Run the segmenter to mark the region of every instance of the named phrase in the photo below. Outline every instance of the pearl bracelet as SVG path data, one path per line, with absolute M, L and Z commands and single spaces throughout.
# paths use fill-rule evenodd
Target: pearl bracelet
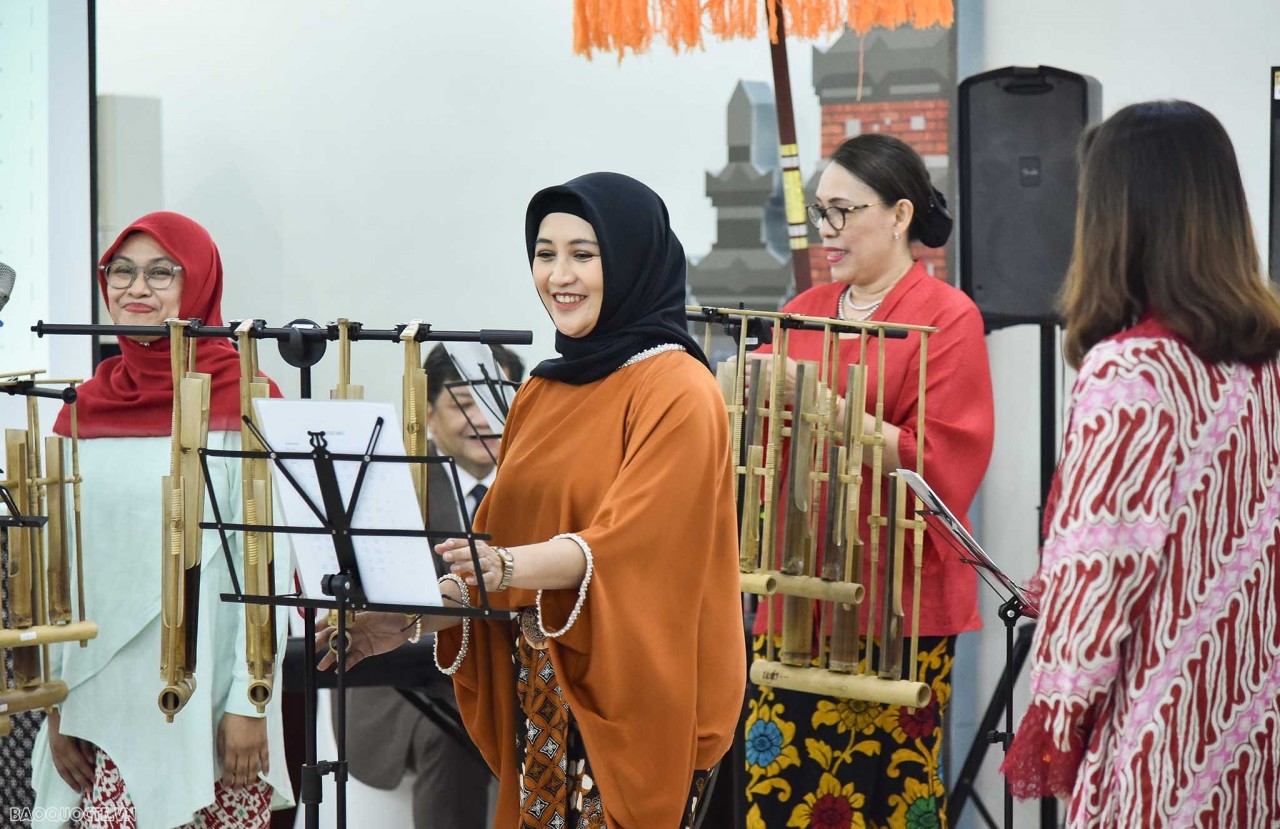
M 557 631 L 548 631 L 543 621 L 542 598 L 544 591 L 540 589 L 537 594 L 536 603 L 537 619 L 540 632 L 548 638 L 557 638 L 565 634 L 575 623 L 581 611 L 593 573 L 594 568 L 592 551 L 587 542 L 575 533 L 565 533 L 554 536 L 552 540 L 566 538 L 576 543 L 581 549 L 586 561 L 586 567 L 584 576 L 578 591 L 578 595 L 574 606 L 564 627 Z
M 470 636 L 470 618 L 462 617 L 462 642 L 453 664 L 446 668 L 440 665 L 439 656 L 439 634 L 435 638 L 433 656 L 437 669 L 447 676 L 453 676 L 459 669 L 468 651 Z M 442 583 L 446 580 L 450 580 L 456 583 L 460 591 L 462 604 L 470 607 L 470 596 L 469 591 L 463 579 L 455 574 L 447 574 L 439 579 L 437 583 Z
M 406 627 L 412 620 L 414 632 L 407 640 L 408 643 L 413 644 L 419 643 L 422 631 L 421 626 L 421 614 L 405 614 L 406 618 Z

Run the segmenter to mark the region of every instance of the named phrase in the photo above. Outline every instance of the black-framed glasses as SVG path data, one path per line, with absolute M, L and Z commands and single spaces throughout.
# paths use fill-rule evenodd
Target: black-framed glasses
M 135 264 L 124 261 L 115 261 L 97 267 L 103 274 L 108 285 L 114 289 L 123 290 L 130 288 L 141 271 L 148 286 L 153 290 L 164 290 L 171 286 L 174 280 L 183 270 L 181 266 L 172 264 L 153 264 L 141 269 Z
M 839 231 L 844 228 L 848 214 L 876 205 L 881 203 L 867 203 L 848 207 L 832 206 L 823 207 L 818 204 L 808 205 L 806 209 L 808 219 L 813 226 L 820 229 L 821 223 L 824 219 L 833 230 Z

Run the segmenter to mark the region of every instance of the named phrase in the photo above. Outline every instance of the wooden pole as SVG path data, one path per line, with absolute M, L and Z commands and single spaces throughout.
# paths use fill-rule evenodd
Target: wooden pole
M 771 52 L 776 108 L 781 149 L 782 178 L 793 272 L 797 295 L 812 286 L 808 246 L 808 230 L 806 222 L 803 181 L 801 176 L 786 45 L 785 19 L 781 0 L 765 0 L 770 22 L 776 21 L 776 38 L 771 38 Z

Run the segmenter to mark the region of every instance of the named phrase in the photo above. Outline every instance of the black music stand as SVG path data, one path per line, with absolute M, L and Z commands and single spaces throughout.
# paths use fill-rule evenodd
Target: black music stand
M 368 602 L 364 592 L 355 553 L 356 537 L 410 537 L 433 541 L 462 536 L 467 538 L 476 572 L 480 572 L 476 540 L 487 540 L 489 536 L 468 531 L 445 532 L 358 527 L 351 525 L 366 472 L 372 463 L 441 463 L 449 465 L 457 502 L 462 503 L 461 487 L 452 458 L 431 456 L 378 455 L 373 452 L 385 421 L 378 417 L 363 454 L 330 453 L 324 432 L 311 432 L 311 452 L 275 452 L 250 418 L 243 420 L 267 450 L 261 451 L 199 449 L 207 490 L 215 521 L 199 523 L 202 529 L 215 529 L 219 532 L 234 592 L 220 595 L 224 602 L 305 608 L 312 612 L 305 614 L 305 694 L 312 700 L 315 688 L 314 610 L 323 609 L 337 610 L 335 703 L 337 760 L 317 762 L 315 746 L 316 716 L 315 706 L 307 705 L 307 755 L 302 770 L 299 804 L 304 808 L 306 829 L 318 829 L 323 776 L 332 773 L 336 784 L 336 826 L 341 829 L 346 827 L 345 689 L 347 612 L 358 610 L 502 620 L 514 618 L 512 612 L 492 609 L 482 580 L 478 581 L 479 607 L 424 606 Z M 228 531 L 331 535 L 339 567 L 338 572 L 323 576 L 321 590 L 333 599 L 308 598 L 297 593 L 265 596 L 247 595 L 240 588 L 230 550 Z M 254 525 L 224 522 L 208 472 L 208 458 L 270 459 L 320 522 L 320 526 Z M 314 464 L 321 496 L 320 505 L 309 497 L 283 461 L 308 460 Z M 357 463 L 359 467 L 349 501 L 344 501 L 334 464 Z
M 975 740 L 950 796 L 950 801 L 957 811 L 971 798 L 990 827 L 996 825 L 990 813 L 973 791 L 973 784 L 988 744 L 1000 743 L 1006 754 L 1013 739 L 1013 682 L 1029 652 L 1034 625 L 1026 625 L 1018 629 L 1015 646 L 1015 628 L 1019 619 L 1038 617 L 1038 607 L 1024 589 L 999 568 L 923 478 L 911 470 L 897 469 L 898 475 L 903 478 L 924 504 L 920 514 L 939 539 L 959 553 L 961 561 L 972 566 L 979 576 L 1003 601 L 998 613 L 1005 627 L 1006 663 L 999 685 L 1000 691 L 992 697 L 979 729 L 979 735 L 985 735 L 986 741 Z M 1009 829 L 1013 826 L 1013 799 L 1007 778 L 1004 782 L 1004 828 Z M 999 715 L 1004 714 L 1004 730 L 997 728 Z

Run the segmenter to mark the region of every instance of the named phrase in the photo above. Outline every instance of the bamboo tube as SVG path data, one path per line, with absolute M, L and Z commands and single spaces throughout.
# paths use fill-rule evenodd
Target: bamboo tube
M 83 642 L 95 638 L 98 633 L 97 623 L 90 621 L 81 621 L 63 625 L 36 625 L 26 628 L 0 629 L 0 648 L 15 648 L 75 641 Z
M 777 584 L 777 577 L 775 573 L 762 572 L 740 573 L 740 588 L 742 592 L 758 595 L 772 595 L 776 592 Z
M 918 708 L 927 705 L 931 697 L 931 690 L 927 684 L 902 680 L 886 680 L 864 674 L 842 674 L 757 659 L 750 667 L 750 680 L 754 684 L 825 696 Z
M 807 576 L 793 576 L 773 571 L 764 571 L 760 574 L 771 578 L 774 583 L 774 591 L 785 596 L 814 600 L 833 601 L 848 604 L 860 604 L 866 595 L 863 585 L 845 581 L 827 581 L 817 577 Z
M 68 686 L 62 680 L 51 680 L 30 688 L 13 690 L 0 694 L 0 712 L 6 720 L 10 714 L 49 708 L 65 700 L 68 692 Z

